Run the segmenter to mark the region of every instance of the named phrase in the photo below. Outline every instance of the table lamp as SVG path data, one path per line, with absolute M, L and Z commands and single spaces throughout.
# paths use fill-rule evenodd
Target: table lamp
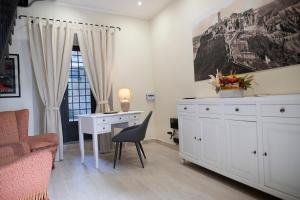
M 129 101 L 131 97 L 131 94 L 130 89 L 126 88 L 123 88 L 119 90 L 119 97 L 121 105 L 121 110 L 124 112 L 128 112 L 130 107 L 130 103 Z

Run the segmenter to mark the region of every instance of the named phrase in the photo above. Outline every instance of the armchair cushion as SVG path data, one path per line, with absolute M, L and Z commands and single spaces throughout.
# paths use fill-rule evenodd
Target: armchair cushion
M 51 172 L 52 160 L 52 155 L 48 150 L 31 153 L 19 159 L 12 163 L 6 165 L 0 166 L 0 199 L 7 200 L 22 199 L 26 199 L 47 200 L 48 196 L 47 192 L 48 184 Z
M 5 112 L 1 112 L 0 115 L 0 136 L 1 140 L 0 141 L 0 145 L 5 145 L 9 144 L 18 143 L 19 141 L 18 129 L 17 125 L 17 121 L 16 117 L 15 112 L 9 111 Z

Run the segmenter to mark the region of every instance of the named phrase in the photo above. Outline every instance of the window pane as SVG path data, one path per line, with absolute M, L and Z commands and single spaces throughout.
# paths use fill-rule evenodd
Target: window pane
M 86 102 L 86 96 L 80 96 L 80 102 Z
M 74 118 L 79 115 L 79 110 L 74 110 Z
M 73 103 L 73 108 L 75 109 L 79 109 L 79 103 Z
M 80 114 L 84 114 L 91 113 L 91 95 L 89 82 L 85 72 L 83 60 L 80 51 L 72 51 L 71 63 L 69 71 L 68 86 L 68 97 L 69 117 L 69 121 L 77 121 L 78 119 L 78 115 Z
M 72 56 L 72 62 L 78 62 L 78 56 Z
M 85 89 L 85 83 L 79 83 L 79 88 L 81 89 Z
M 80 75 L 83 76 L 85 75 L 85 72 L 83 68 L 80 68 Z
M 73 81 L 72 85 L 72 89 L 76 90 L 77 88 L 78 90 L 78 83 L 74 83 Z
M 87 108 L 86 103 L 80 103 L 80 109 L 86 109 Z
M 79 96 L 75 97 L 74 95 L 73 99 L 73 103 L 78 103 L 79 101 Z

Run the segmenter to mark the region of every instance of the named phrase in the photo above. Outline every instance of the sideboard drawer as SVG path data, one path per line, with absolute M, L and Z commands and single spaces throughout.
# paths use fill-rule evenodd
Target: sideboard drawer
M 287 105 L 281 104 L 283 105 L 277 104 L 279 105 L 262 105 L 261 108 L 262 112 L 262 116 L 269 117 L 300 117 L 300 105 Z
M 200 105 L 200 113 L 205 114 L 219 114 L 220 112 L 220 106 L 213 104 L 207 104 L 203 105 Z
M 249 104 L 245 105 L 225 105 L 224 108 L 224 113 L 230 115 L 240 115 L 251 116 L 255 116 L 257 113 L 256 109 L 256 105 L 252 104 Z
M 177 106 L 179 112 L 196 112 L 197 110 L 197 105 L 188 104 L 184 105 L 181 104 Z

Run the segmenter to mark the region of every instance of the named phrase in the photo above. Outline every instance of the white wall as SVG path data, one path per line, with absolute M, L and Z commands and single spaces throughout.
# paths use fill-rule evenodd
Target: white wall
M 120 26 L 123 30 L 117 34 L 116 43 L 116 57 L 113 92 L 114 98 L 114 104 L 115 110 L 120 110 L 119 102 L 117 96 L 118 89 L 122 87 L 127 87 L 131 88 L 133 95 L 131 110 L 144 110 L 146 115 L 148 111 L 154 109 L 154 104 L 146 102 L 145 97 L 146 93 L 153 90 L 152 64 L 150 38 L 150 26 L 149 22 L 128 17 L 108 14 L 98 13 L 91 11 L 78 8 L 69 7 L 52 2 L 36 2 L 30 8 L 18 8 L 18 14 L 68 20 L 109 25 Z M 0 99 L 0 111 L 5 110 L 13 110 L 21 108 L 27 108 L 31 109 L 30 127 L 30 132 L 40 132 L 42 127 L 43 111 L 39 97 L 37 93 L 35 81 L 33 78 L 32 69 L 28 49 L 28 43 L 26 29 L 24 25 L 25 20 L 18 20 L 18 24 L 15 28 L 16 32 L 11 50 L 11 53 L 16 53 L 20 54 L 21 79 L 21 87 L 22 97 L 14 99 Z M 147 139 L 154 138 L 155 131 L 152 119 L 147 135 Z
M 41 118 L 39 112 L 39 102 L 40 102 L 36 86 L 34 82 L 32 69 L 31 66 L 31 61 L 28 55 L 29 50 L 25 29 L 21 27 L 19 22 L 15 28 L 15 33 L 13 37 L 13 42 L 10 48 L 10 53 L 15 54 L 19 54 L 20 77 L 21 97 L 19 98 L 0 98 L 0 111 L 6 111 L 22 109 L 26 108 L 30 109 L 30 113 L 29 120 L 30 122 L 29 127 L 29 131 L 30 135 L 34 135 L 42 130 L 38 122 Z
M 201 97 L 216 96 L 214 90 L 209 86 L 207 81 L 194 82 L 194 76 L 192 44 L 192 31 L 194 26 L 204 19 L 233 2 L 233 0 L 178 0 L 171 4 L 159 14 L 151 21 L 153 64 L 153 68 L 154 84 L 157 97 L 156 108 L 156 128 L 157 136 L 161 141 L 170 142 L 166 133 L 169 129 L 169 118 L 176 115 L 176 99 L 184 97 Z M 300 71 L 300 65 L 288 67 L 259 72 L 255 73 L 256 80 L 257 84 L 254 90 L 248 91 L 246 95 L 257 94 L 283 94 L 300 93 L 300 81 L 299 77 Z

